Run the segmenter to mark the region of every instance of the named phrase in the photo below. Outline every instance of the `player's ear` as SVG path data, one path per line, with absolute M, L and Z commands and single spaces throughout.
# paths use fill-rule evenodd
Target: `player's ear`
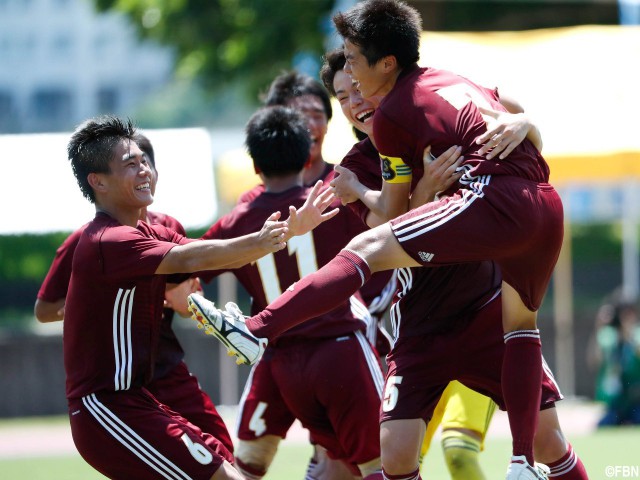
M 387 55 L 381 59 L 383 69 L 385 73 L 389 73 L 397 69 L 398 66 L 396 57 L 393 55 Z
M 106 184 L 104 178 L 100 173 L 88 173 L 87 180 L 89 184 L 95 191 L 102 192 L 106 192 Z

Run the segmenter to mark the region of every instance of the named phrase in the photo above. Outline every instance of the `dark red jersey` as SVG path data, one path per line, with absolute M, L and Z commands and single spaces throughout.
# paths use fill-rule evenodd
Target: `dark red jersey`
M 311 232 L 301 236 L 293 237 L 284 250 L 266 256 L 251 264 L 231 271 L 253 298 L 252 311 L 257 312 L 261 311 L 291 285 L 307 274 L 315 271 L 334 257 L 362 228 L 359 221 L 345 211 L 341 211 L 335 218 L 323 223 Z M 309 193 L 309 188 L 295 187 L 281 193 L 264 192 L 249 202 L 240 203 L 227 215 L 223 217 L 204 234 L 203 239 L 222 239 L 231 238 L 254 232 L 260 229 L 270 214 L 276 211 L 281 211 L 284 219 L 288 216 L 288 207 L 292 205 L 298 208 L 303 204 Z M 300 325 L 286 332 L 272 344 L 276 345 L 286 339 L 332 337 L 365 328 L 365 309 L 352 308 L 349 301 L 345 301 L 336 309 L 322 316 Z M 223 271 L 201 272 L 200 277 L 206 281 Z
M 139 222 L 136 228 L 121 225 L 111 217 L 99 212 L 93 221 L 85 226 L 77 244 L 73 258 L 71 279 L 66 297 L 63 344 L 68 398 L 78 398 L 100 390 L 118 391 L 145 385 L 152 379 L 162 321 L 164 293 L 167 276 L 155 274 L 156 269 L 168 251 L 177 244 L 189 243 L 189 239 L 163 226 Z
M 242 203 L 249 202 L 253 200 L 258 196 L 266 190 L 263 184 L 260 184 L 247 191 L 242 194 L 239 199 L 237 203 Z M 333 178 L 334 174 L 333 165 L 329 163 L 325 162 L 324 170 L 320 176 L 311 184 L 306 186 L 313 186 L 317 180 L 322 180 L 325 185 L 328 185 Z
M 414 66 L 403 71 L 392 90 L 384 97 L 374 115 L 374 138 L 381 157 L 400 158 L 414 173 L 421 177 L 423 168 L 423 151 L 426 146 L 431 145 L 433 155 L 437 157 L 454 144 L 461 146 L 464 162 L 468 169 L 467 175 L 471 177 L 486 175 L 506 175 L 519 177 L 537 182 L 548 182 L 550 168 L 532 143 L 527 138 L 503 160 L 497 159 L 488 160 L 477 152 L 482 146 L 475 143 L 477 137 L 486 132 L 486 124 L 477 106 L 489 107 L 495 110 L 506 111 L 500 103 L 496 92 L 479 86 L 467 79 L 448 71 Z
M 487 262 L 471 263 L 433 268 L 404 268 L 398 270 L 398 291 L 391 309 L 391 320 L 394 337 L 403 336 L 413 336 L 455 329 L 464 326 L 474 313 L 500 290 L 501 278 L 498 268 L 491 262 Z M 382 188 L 381 170 L 377 151 L 368 138 L 353 147 L 341 164 L 356 174 L 361 183 L 371 189 L 378 190 Z M 365 218 L 369 210 L 361 201 L 348 204 L 361 218 Z M 422 175 L 412 177 L 414 184 Z
M 56 252 L 56 255 L 36 297 L 42 300 L 52 302 L 65 298 L 67 294 L 71 275 L 73 255 L 78 242 L 87 225 L 85 225 L 68 236 Z M 174 312 L 170 309 L 164 309 L 164 314 L 160 332 L 160 338 L 154 371 L 154 379 L 162 378 L 182 361 L 184 352 L 172 328 L 172 324 Z M 155 212 L 147 212 L 147 218 L 150 224 L 162 225 L 177 232 L 181 235 L 186 235 L 184 228 L 176 219 L 166 214 Z

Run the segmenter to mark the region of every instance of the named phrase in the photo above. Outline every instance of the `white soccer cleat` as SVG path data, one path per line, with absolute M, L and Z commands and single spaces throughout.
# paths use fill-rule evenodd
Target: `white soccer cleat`
M 267 339 L 255 337 L 246 327 L 243 314 L 235 303 L 230 302 L 225 305 L 225 310 L 221 310 L 215 307 L 214 303 L 196 293 L 188 295 L 188 308 L 192 318 L 198 322 L 200 328 L 204 328 L 206 334 L 214 336 L 220 340 L 227 349 L 229 355 L 233 355 L 237 357 L 236 363 L 252 365 L 260 359 L 268 343 Z
M 529 464 L 525 456 L 513 456 L 507 470 L 506 480 L 548 480 L 548 476 L 550 472 L 547 466 L 542 464 L 536 463 L 533 467 Z

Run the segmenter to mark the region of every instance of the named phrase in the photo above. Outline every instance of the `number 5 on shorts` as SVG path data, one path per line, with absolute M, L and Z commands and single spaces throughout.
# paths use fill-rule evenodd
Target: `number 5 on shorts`
M 403 376 L 390 376 L 387 380 L 383 399 L 382 406 L 384 412 L 388 412 L 394 409 L 398 401 L 399 391 L 397 385 L 402 384 Z

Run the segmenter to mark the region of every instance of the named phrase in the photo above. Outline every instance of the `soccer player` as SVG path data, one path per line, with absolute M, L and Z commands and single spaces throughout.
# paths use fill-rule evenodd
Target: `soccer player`
M 369 226 L 376 226 L 378 219 L 365 204 L 373 189 L 379 190 L 382 185 L 379 156 L 369 139 L 372 134 L 372 117 L 375 111 L 375 104 L 363 99 L 344 69 L 345 57 L 341 47 L 326 54 L 321 71 L 321 78 L 327 89 L 339 101 L 343 114 L 358 131 L 367 135 L 348 154 L 340 166 L 336 167 L 339 173 L 331 183 L 338 198 L 355 201 L 348 204 Z M 446 387 L 428 422 L 420 450 L 419 465 L 427 453 L 433 437 L 439 425 L 442 424 L 442 446 L 446 463 L 452 478 L 456 480 L 479 480 L 485 478 L 478 462 L 478 455 L 483 446 L 485 436 L 495 408 L 495 403 L 487 397 L 470 389 L 455 380 Z M 450 153 L 427 163 L 425 167 L 426 171 L 416 188 L 432 200 L 437 191 L 445 190 L 459 178 L 456 168 L 462 160 L 455 147 Z M 373 188 L 368 188 L 360 182 L 360 177 L 364 183 Z M 430 277 L 420 277 L 425 280 Z M 417 419 L 417 424 L 423 420 Z M 446 312 L 450 315 L 455 312 Z
M 280 105 L 293 108 L 302 114 L 307 121 L 312 140 L 312 144 L 308 160 L 303 171 L 303 184 L 309 186 L 321 179 L 327 186 L 334 177 L 334 165 L 324 160 L 322 152 L 327 129 L 333 113 L 330 96 L 322 84 L 310 76 L 294 71 L 290 71 L 277 76 L 271 83 L 263 99 L 264 104 L 268 106 Z M 383 316 L 389 305 L 396 289 L 396 278 L 393 271 L 377 272 L 360 291 L 362 298 L 375 321 L 368 324 L 367 337 L 382 357 L 390 350 L 389 334 L 385 330 Z M 336 470 L 340 465 L 325 456 L 322 449 L 315 448 L 314 455 L 310 462 L 309 470 L 317 470 L 315 463 L 324 463 L 326 468 L 331 468 L 331 475 L 337 478 L 339 474 Z M 264 190 L 264 185 L 259 185 L 240 196 L 240 203 L 252 199 Z M 359 231 L 352 229 L 354 235 L 367 229 L 363 224 Z M 359 223 L 354 219 L 354 226 Z
M 212 447 L 211 436 L 159 402 L 145 387 L 153 376 L 166 282 L 183 280 L 184 274 L 241 265 L 283 248 L 293 235 L 301 235 L 338 213 L 334 210 L 323 213 L 332 200 L 330 195 L 318 193 L 320 183 L 312 191 L 301 209 L 290 208 L 287 222 L 279 221 L 280 213 L 272 213 L 259 231 L 237 238 L 220 241 L 190 240 L 170 229 L 140 221 L 141 211 L 152 203 L 151 183 L 153 175 L 146 156 L 135 142 L 137 131 L 131 123 L 109 116 L 89 120 L 76 129 L 67 147 L 71 165 L 83 195 L 96 206 L 96 217 L 85 228 L 74 251 L 71 278 L 65 304 L 63 345 L 67 395 L 72 436 L 78 451 L 91 466 L 108 477 L 125 479 L 187 478 L 242 479 L 236 469 Z M 262 351 L 259 344 L 247 360 L 254 360 Z
M 364 335 L 367 321 L 371 321 L 366 308 L 358 298 L 343 301 L 336 309 L 287 332 L 269 345 L 262 358 L 254 367 L 247 382 L 240 406 L 236 465 L 247 479 L 263 478 L 280 444 L 296 417 L 309 430 L 312 441 L 325 449 L 331 459 L 343 461 L 351 470 L 351 474 L 369 479 L 380 478 L 378 413 L 382 391 L 383 376 L 376 353 Z M 240 203 L 205 233 L 204 239 L 226 239 L 252 232 L 265 213 L 303 205 L 309 189 L 303 186 L 303 174 L 312 142 L 305 117 L 299 111 L 280 106 L 260 108 L 250 119 L 246 128 L 246 145 L 266 189 L 251 201 Z M 356 219 L 346 209 L 328 223 L 290 242 L 288 249 L 268 255 L 254 263 L 231 271 L 250 294 L 254 311 L 260 311 L 290 285 L 328 261 L 361 230 Z M 204 271 L 201 276 L 207 281 L 214 275 Z
M 321 179 L 327 186 L 334 177 L 334 165 L 324 160 L 322 152 L 325 137 L 333 112 L 329 93 L 318 81 L 307 75 L 294 71 L 290 71 L 277 76 L 271 83 L 263 99 L 265 106 L 281 105 L 292 108 L 301 113 L 307 121 L 312 143 L 308 160 L 303 171 L 303 181 L 305 186 L 311 186 Z M 377 322 L 371 324 L 367 336 L 376 347 L 381 355 L 387 354 L 389 348 L 388 335 L 383 326 L 382 315 L 390 303 L 393 294 L 396 288 L 396 283 L 393 271 L 376 273 L 360 292 L 371 314 L 376 318 Z M 259 185 L 241 195 L 239 203 L 249 201 L 265 190 L 263 185 Z M 359 233 L 367 229 L 362 224 Z
M 366 205 L 382 186 L 379 156 L 369 139 L 372 134 L 373 116 L 377 105 L 373 102 L 363 99 L 349 76 L 344 72 L 345 58 L 342 47 L 326 54 L 321 73 L 322 80 L 329 92 L 338 99 L 344 115 L 357 130 L 366 134 L 362 141 L 351 150 L 342 163 L 336 169 L 339 173 L 331 183 L 337 196 L 347 202 L 352 209 L 371 226 L 377 225 L 380 220 Z M 484 478 L 478 460 L 478 453 L 483 447 L 484 440 L 495 406 L 492 400 L 470 389 L 457 381 L 453 381 L 445 389 L 428 422 L 420 453 L 420 460 L 425 456 L 438 425 L 442 423 L 442 445 L 447 465 L 453 479 L 468 480 Z M 420 202 L 431 201 L 437 192 L 446 190 L 453 182 L 459 179 L 456 168 L 462 160 L 459 156 L 459 150 L 454 147 L 435 160 L 426 155 L 425 173 L 412 188 L 412 204 L 419 196 Z M 528 135 L 537 143 L 541 141 L 538 130 L 522 114 L 514 115 L 505 114 L 501 116 L 498 122 L 493 122 L 492 131 L 496 132 L 494 155 L 521 141 Z M 430 277 L 416 276 L 424 281 Z M 509 101 L 510 105 L 516 109 L 514 102 Z M 410 288 L 405 295 L 411 295 Z
M 229 462 L 233 462 L 233 444 L 225 424 L 207 393 L 201 390 L 197 378 L 190 373 L 184 361 L 184 352 L 172 328 L 174 312 L 172 308 L 174 302 L 164 300 L 168 307 L 163 309 L 162 323 L 160 328 L 158 349 L 153 372 L 153 379 L 146 387 L 158 400 L 213 437 L 212 444 L 216 446 L 216 450 Z M 36 318 L 42 322 L 60 321 L 64 319 L 64 307 L 71 275 L 73 254 L 86 225 L 71 234 L 58 249 L 54 260 L 38 293 L 34 309 Z M 140 220 L 150 224 L 160 224 L 185 236 L 186 234 L 181 224 L 173 217 L 142 208 Z M 145 135 L 138 134 L 134 140 L 147 157 L 152 174 L 150 181 L 150 192 L 154 194 L 158 177 L 153 146 Z M 183 297 L 200 290 L 198 278 L 190 278 L 179 284 L 168 285 L 165 296 L 170 299 L 178 294 Z M 184 316 L 188 312 L 184 309 L 178 313 Z M 220 449 L 218 443 L 223 444 Z

